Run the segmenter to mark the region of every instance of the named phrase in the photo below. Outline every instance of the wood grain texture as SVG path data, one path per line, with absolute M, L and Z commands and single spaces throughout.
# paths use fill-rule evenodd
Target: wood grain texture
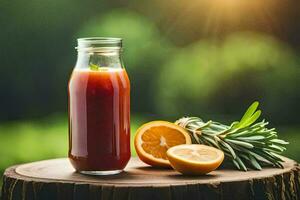
M 14 166 L 7 169 L 4 174 L 2 192 L 2 199 L 28 199 L 32 200 L 45 199 L 60 199 L 65 200 L 70 199 L 129 200 L 159 199 L 166 200 L 172 199 L 185 200 L 202 199 L 206 200 L 221 199 L 281 199 L 300 199 L 300 188 L 299 166 L 296 162 L 284 157 L 284 169 L 274 168 L 265 168 L 261 171 L 251 171 L 245 172 L 229 169 L 220 169 L 212 172 L 205 176 L 183 176 L 171 169 L 156 169 L 148 166 L 140 161 L 136 158 L 132 158 L 124 172 L 118 175 L 108 176 L 87 176 L 76 173 L 66 158 L 59 159 L 47 160 Z

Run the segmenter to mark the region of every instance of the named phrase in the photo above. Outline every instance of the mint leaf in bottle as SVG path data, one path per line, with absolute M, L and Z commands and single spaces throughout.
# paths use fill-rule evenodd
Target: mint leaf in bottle
M 96 65 L 92 63 L 90 63 L 89 66 L 90 70 L 97 71 L 100 69 L 100 66 Z

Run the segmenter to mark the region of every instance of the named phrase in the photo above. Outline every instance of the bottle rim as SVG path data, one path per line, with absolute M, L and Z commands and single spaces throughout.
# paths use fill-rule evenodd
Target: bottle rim
M 122 38 L 110 37 L 87 37 L 83 38 L 77 38 L 78 46 L 74 48 L 77 49 L 79 51 L 90 51 L 95 52 L 110 51 L 121 50 L 122 48 Z

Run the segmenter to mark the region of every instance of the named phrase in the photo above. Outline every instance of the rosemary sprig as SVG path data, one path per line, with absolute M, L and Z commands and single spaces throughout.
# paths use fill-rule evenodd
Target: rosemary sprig
M 176 121 L 175 123 L 186 129 L 190 133 L 193 143 L 198 143 L 216 147 L 224 152 L 226 157 L 233 162 L 233 163 L 238 169 L 246 171 L 250 167 L 258 170 L 262 170 L 262 165 L 269 164 L 278 167 L 283 167 L 281 163 L 283 161 L 279 155 L 286 149 L 285 145 L 289 143 L 276 137 L 278 137 L 275 128 L 267 128 L 268 123 L 264 119 L 260 122 L 256 122 L 261 115 L 261 111 L 257 110 L 259 103 L 255 101 L 247 110 L 240 121 L 233 122 L 230 126 L 217 122 L 211 120 L 207 122 L 205 122 L 201 119 L 197 117 L 184 117 Z

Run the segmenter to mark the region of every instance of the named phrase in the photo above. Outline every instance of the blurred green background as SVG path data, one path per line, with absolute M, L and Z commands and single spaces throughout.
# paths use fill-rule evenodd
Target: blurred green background
M 132 137 L 137 127 L 149 120 L 156 119 L 175 120 L 181 116 L 192 115 L 199 116 L 206 120 L 213 119 L 228 123 L 239 118 L 250 103 L 256 100 L 260 101 L 263 117 L 270 121 L 272 126 L 276 127 L 280 136 L 290 142 L 286 155 L 300 162 L 299 142 L 300 138 L 300 21 L 300 1 L 254 0 L 249 1 L 239 0 L 170 0 L 166 1 L 156 0 L 149 1 L 137 0 L 86 1 L 76 0 L 27 0 L 26 2 L 19 0 L 1 1 L 0 2 L 0 131 L 0 173 L 7 167 L 14 164 L 50 158 L 67 156 L 67 85 L 69 77 L 76 60 L 76 38 L 80 37 L 103 36 L 120 37 L 124 38 L 124 60 L 132 85 L 131 101 L 132 121 Z

